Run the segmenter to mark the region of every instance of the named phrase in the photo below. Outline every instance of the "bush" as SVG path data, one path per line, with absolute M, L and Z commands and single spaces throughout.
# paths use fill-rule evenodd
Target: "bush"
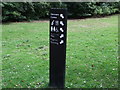
M 119 13 L 119 6 L 118 2 L 62 2 L 64 3 L 60 2 L 53 2 L 55 3 L 51 2 L 7 2 L 9 3 L 4 2 L 0 4 L 2 8 L 2 20 L 3 22 L 10 21 L 21 21 L 28 20 L 26 21 L 35 20 L 39 20 L 41 18 L 48 18 L 49 14 L 49 9 L 52 8 L 67 8 L 68 10 L 68 16 L 71 17 L 75 18 L 78 17 L 94 16 L 107 15 L 113 14 L 115 13 Z
M 111 3 L 113 2 L 109 3 L 111 2 L 107 3 L 99 3 L 99 6 L 96 2 L 96 5 L 93 15 L 108 15 L 112 14 L 117 13 L 119 12 L 118 3 L 115 2 Z
M 46 17 L 48 14 L 48 10 L 49 4 L 47 3 L 38 3 L 34 2 L 36 3 L 24 2 L 18 2 L 20 3 L 16 2 L 12 2 L 12 3 L 10 2 L 8 3 L 2 3 L 2 19 L 3 23 L 5 21 L 21 21 L 26 20 L 28 21 L 41 18 L 42 17 Z

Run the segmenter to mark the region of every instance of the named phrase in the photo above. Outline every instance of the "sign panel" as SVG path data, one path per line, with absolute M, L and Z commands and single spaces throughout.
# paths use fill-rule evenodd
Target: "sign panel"
M 66 43 L 67 27 L 67 10 L 65 9 L 58 8 L 54 8 L 50 10 L 50 81 L 49 86 L 52 87 L 62 87 L 60 88 L 64 87 L 65 81 L 65 64 L 66 60 L 65 62 L 66 56 Z

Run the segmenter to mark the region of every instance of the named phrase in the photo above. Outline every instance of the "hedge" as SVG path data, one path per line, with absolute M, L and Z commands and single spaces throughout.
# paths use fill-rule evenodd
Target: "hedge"
M 3 2 L 1 3 L 0 4 L 1 8 L 2 6 L 2 20 L 3 22 L 12 21 L 23 21 L 38 20 L 42 18 L 48 18 L 49 16 L 49 9 L 52 8 L 67 8 L 68 10 L 68 17 L 71 18 L 71 17 L 74 18 L 78 17 L 95 16 L 108 15 L 112 14 L 119 13 L 119 3 L 117 2 L 53 2 L 55 3 L 51 2 Z

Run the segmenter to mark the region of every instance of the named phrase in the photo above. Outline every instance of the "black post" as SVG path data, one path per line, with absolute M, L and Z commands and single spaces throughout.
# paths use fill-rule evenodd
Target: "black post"
M 50 73 L 49 81 L 50 79 L 49 84 L 49 86 L 55 88 L 64 88 L 65 84 L 65 71 L 66 55 L 66 44 L 67 28 L 67 10 L 62 8 L 54 8 L 50 10 L 50 70 L 49 75 Z

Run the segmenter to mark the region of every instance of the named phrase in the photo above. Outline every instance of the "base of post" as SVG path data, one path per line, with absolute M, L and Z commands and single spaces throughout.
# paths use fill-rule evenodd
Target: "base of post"
M 53 84 L 48 84 L 50 85 L 47 87 L 51 88 L 56 88 L 54 89 L 58 88 L 62 88 L 61 89 L 66 88 L 63 86 L 58 86 L 54 84 L 53 86 Z

